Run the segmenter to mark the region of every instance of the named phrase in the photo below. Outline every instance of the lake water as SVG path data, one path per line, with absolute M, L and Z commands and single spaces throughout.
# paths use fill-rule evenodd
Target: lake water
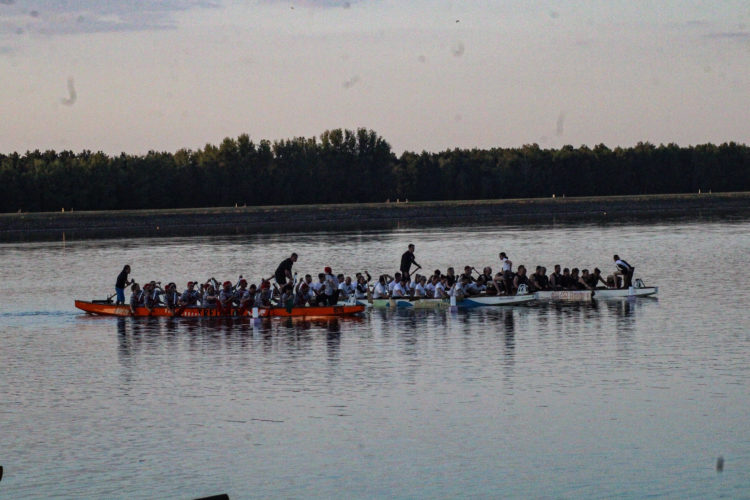
M 6 471 L 0 483 L 0 498 L 190 498 L 226 492 L 233 498 L 440 498 L 721 497 L 750 498 L 750 324 L 747 259 L 750 254 L 750 219 L 724 217 L 640 222 L 470 226 L 380 231 L 160 239 L 129 239 L 0 245 L 0 333 L 0 463 Z M 425 269 L 490 265 L 498 269 L 497 253 L 504 249 L 516 264 L 612 269 L 611 254 L 617 253 L 636 266 L 636 276 L 660 287 L 659 298 L 603 301 L 587 305 L 537 305 L 460 312 L 374 311 L 359 318 L 314 321 L 186 320 L 89 317 L 73 309 L 73 298 L 101 298 L 113 292 L 114 279 L 124 263 L 131 264 L 135 279 L 184 282 L 214 276 L 220 280 L 266 276 L 292 251 L 299 253 L 297 271 L 316 273 L 327 265 L 348 274 L 364 269 L 392 274 L 409 242 Z M 719 455 L 725 460 L 723 473 L 715 468 Z

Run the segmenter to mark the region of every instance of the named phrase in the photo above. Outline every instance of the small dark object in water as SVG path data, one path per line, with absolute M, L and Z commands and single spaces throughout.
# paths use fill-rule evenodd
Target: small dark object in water
M 229 500 L 229 496 L 226 494 L 219 494 L 221 495 L 217 495 L 206 497 L 195 499 L 196 500 Z
M 717 472 L 722 472 L 724 467 L 724 459 L 721 455 L 717 458 L 716 467 Z
M 0 466 L 0 481 L 2 480 L 3 472 L 3 468 L 4 467 Z

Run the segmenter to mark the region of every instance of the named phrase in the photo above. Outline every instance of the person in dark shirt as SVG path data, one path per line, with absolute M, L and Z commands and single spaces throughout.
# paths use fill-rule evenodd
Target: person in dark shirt
M 293 281 L 292 268 L 293 264 L 297 261 L 298 257 L 297 253 L 292 253 L 290 257 L 282 261 L 277 268 L 274 274 L 276 283 L 282 286 L 289 280 Z
M 634 271 L 634 267 L 621 258 L 620 258 L 616 253 L 613 257 L 617 270 L 614 274 L 619 287 L 619 281 L 618 276 L 621 276 L 623 280 L 623 288 L 629 288 L 632 284 L 632 280 Z
M 408 244 L 408 250 L 403 254 L 401 259 L 400 270 L 403 276 L 409 277 L 412 264 L 416 266 L 418 270 L 422 268 L 415 260 L 414 252 L 415 248 L 414 244 Z
M 115 287 L 117 299 L 116 302 L 117 305 L 124 304 L 125 302 L 125 296 L 124 292 L 126 287 L 134 282 L 134 280 L 128 280 L 128 276 L 131 270 L 129 265 L 125 265 L 120 273 L 117 278 Z

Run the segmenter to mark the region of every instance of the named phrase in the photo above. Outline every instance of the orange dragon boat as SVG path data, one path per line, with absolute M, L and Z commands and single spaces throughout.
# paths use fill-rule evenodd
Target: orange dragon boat
M 260 318 L 277 317 L 307 317 L 348 316 L 363 313 L 365 305 L 310 306 L 306 307 L 266 307 L 251 309 L 233 308 L 221 311 L 217 308 L 201 307 L 190 307 L 178 308 L 174 314 L 167 307 L 159 306 L 152 308 L 150 312 L 144 307 L 137 307 L 132 315 L 129 305 L 117 305 L 108 301 L 89 301 L 75 300 L 75 307 L 89 314 L 109 316 L 166 317 L 256 317 Z

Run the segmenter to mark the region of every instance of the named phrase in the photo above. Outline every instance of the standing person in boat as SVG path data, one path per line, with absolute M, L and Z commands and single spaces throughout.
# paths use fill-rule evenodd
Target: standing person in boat
M 292 265 L 297 261 L 298 257 L 297 253 L 292 253 L 290 257 L 282 261 L 277 268 L 274 274 L 275 280 L 278 285 L 283 287 L 283 285 L 288 281 L 293 282 Z
M 513 263 L 507 256 L 505 252 L 500 252 L 499 256 L 501 263 L 501 270 L 503 273 L 503 282 L 505 290 L 506 295 L 513 295 L 513 276 L 512 267 Z
M 406 252 L 401 256 L 400 273 L 408 278 L 410 275 L 410 269 L 412 264 L 416 266 L 417 270 L 421 269 L 421 265 L 418 264 L 415 260 L 414 252 L 415 248 L 415 244 L 409 244 Z
M 324 287 L 327 305 L 332 306 L 337 304 L 339 292 L 338 284 L 338 279 L 333 275 L 331 267 L 325 267 L 324 271 L 325 273 L 325 280 Z
M 613 257 L 617 270 L 614 274 L 616 279 L 619 284 L 618 276 L 622 276 L 623 280 L 623 288 L 629 288 L 632 284 L 632 280 L 634 271 L 634 267 L 632 266 L 623 259 L 621 259 L 616 253 Z
M 116 292 L 116 305 L 120 305 L 125 303 L 125 288 L 134 283 L 134 280 L 128 280 L 128 276 L 131 271 L 130 265 L 125 265 L 122 270 L 119 274 L 116 280 L 115 288 Z

